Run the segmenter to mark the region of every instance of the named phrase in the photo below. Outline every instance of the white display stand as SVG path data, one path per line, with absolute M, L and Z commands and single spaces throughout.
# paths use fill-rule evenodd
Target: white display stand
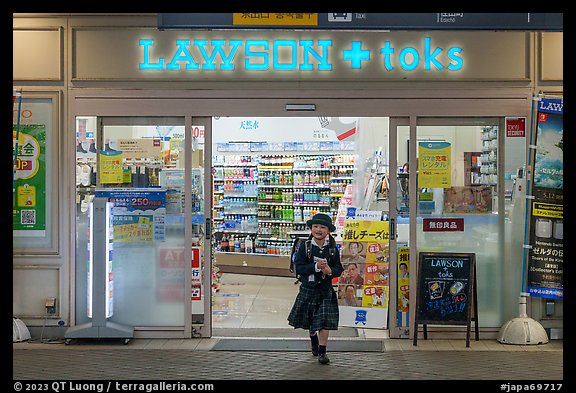
M 65 343 L 69 344 L 71 339 L 90 338 L 118 338 L 123 339 L 126 345 L 134 336 L 134 328 L 109 321 L 108 318 L 112 316 L 113 311 L 112 306 L 113 301 L 110 281 L 112 236 L 111 208 L 112 204 L 108 202 L 107 198 L 94 198 L 91 204 L 90 219 L 90 260 L 88 289 L 89 287 L 88 299 L 91 300 L 89 307 L 91 322 L 69 328 L 65 334 Z

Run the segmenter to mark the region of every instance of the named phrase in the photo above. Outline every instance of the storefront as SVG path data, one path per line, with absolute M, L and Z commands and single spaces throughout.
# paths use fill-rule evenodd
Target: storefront
M 60 329 L 89 323 L 89 206 L 93 196 L 115 199 L 114 247 L 107 299 L 114 304 L 109 321 L 133 327 L 136 337 L 187 337 L 211 335 L 211 307 L 212 259 L 229 259 L 228 268 L 240 272 L 245 267 L 236 256 L 220 252 L 214 243 L 234 224 L 218 228 L 216 200 L 254 215 L 257 220 L 238 219 L 243 231 L 280 228 L 270 219 L 274 197 L 257 193 L 280 183 L 273 168 L 287 163 L 276 158 L 291 156 L 292 178 L 296 156 L 355 155 L 355 177 L 338 171 L 342 181 L 355 180 L 366 204 L 362 210 L 385 212 L 390 233 L 389 252 L 389 327 L 391 337 L 411 337 L 412 315 L 402 308 L 399 271 L 400 255 L 414 266 L 420 251 L 472 252 L 476 254 L 479 322 L 483 337 L 494 337 L 503 323 L 516 315 L 522 275 L 525 207 L 513 195 L 517 171 L 525 166 L 534 94 L 563 95 L 562 32 L 488 31 L 336 31 L 158 30 L 156 15 L 124 16 L 14 16 L 14 88 L 23 93 L 22 110 L 34 117 L 23 124 L 45 124 L 44 228 L 14 234 L 14 313 L 31 327 Z M 562 300 L 549 308 L 546 299 L 532 298 L 529 314 L 549 329 L 562 331 Z M 266 138 L 249 127 L 268 119 L 318 122 L 305 134 L 268 128 Z M 434 156 L 448 145 L 452 162 L 445 173 L 425 178 L 422 159 Z M 477 185 L 476 205 L 469 212 L 448 204 L 448 190 L 461 193 Z M 225 198 L 218 197 L 219 175 L 248 181 Z M 386 206 L 379 204 L 371 185 L 384 176 L 388 184 Z M 456 222 L 457 231 L 425 230 L 430 219 Z M 270 256 L 249 255 L 272 275 L 277 263 Z M 323 192 L 309 193 L 305 185 L 323 182 L 309 179 L 300 183 L 301 196 L 320 200 Z M 439 327 L 432 332 L 442 335 L 463 334 L 461 327 Z M 57 300 L 56 312 L 45 316 L 44 300 L 51 297 Z M 250 191 L 251 205 L 236 206 L 238 195 Z M 524 122 L 523 132 L 506 134 L 507 126 Z M 291 229 L 295 231 L 294 202 L 297 189 L 292 187 Z M 223 162 L 244 170 L 241 175 L 225 171 Z M 403 171 L 402 164 L 419 169 L 418 178 Z M 226 118 L 239 129 L 217 130 Z M 258 178 L 249 170 L 257 156 Z M 272 165 L 263 165 L 262 159 L 277 156 Z M 417 287 L 413 273 L 405 285 Z M 338 181 L 332 181 L 325 192 L 334 191 Z M 451 184 L 436 184 L 443 175 Z M 487 189 L 489 197 L 483 201 L 481 188 Z M 378 159 L 379 165 L 369 166 L 369 159 Z M 268 184 L 261 183 L 269 169 Z M 413 293 L 405 290 L 409 303 Z

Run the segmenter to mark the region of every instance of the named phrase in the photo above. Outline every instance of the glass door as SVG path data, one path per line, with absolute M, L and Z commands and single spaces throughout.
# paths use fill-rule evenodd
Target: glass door
M 504 153 L 503 118 L 472 117 L 460 118 L 430 118 L 419 117 L 417 121 L 416 140 L 416 165 L 418 172 L 416 196 L 417 229 L 416 234 L 418 252 L 430 251 L 435 252 L 474 253 L 476 260 L 476 280 L 478 299 L 479 326 L 499 326 L 505 323 L 503 305 L 505 282 L 504 190 L 503 171 Z
M 88 247 L 88 208 L 93 197 L 106 197 L 113 205 L 113 254 L 112 273 L 109 278 L 113 283 L 107 296 L 114 306 L 110 321 L 143 329 L 180 331 L 190 324 L 190 302 L 200 281 L 193 281 L 194 269 L 198 269 L 201 255 L 203 225 L 197 225 L 197 220 L 188 218 L 203 210 L 204 191 L 200 145 L 191 141 L 189 151 L 186 147 L 185 117 L 103 117 L 77 116 L 76 121 L 77 133 L 76 172 L 77 232 L 76 251 L 76 324 L 87 322 L 87 296 L 88 288 L 86 266 Z M 187 168 L 185 163 L 195 160 L 196 165 Z M 187 222 L 191 222 L 189 237 L 185 228 Z M 180 337 L 188 333 L 174 333 Z M 185 152 L 190 151 L 190 158 Z M 185 213 L 192 210 L 192 215 Z
M 397 263 L 391 275 L 391 303 L 396 300 L 396 318 L 391 317 L 390 337 L 403 337 L 412 336 L 410 329 L 414 322 L 415 310 L 411 308 L 415 303 L 416 288 L 418 253 L 423 251 L 476 253 L 477 266 L 478 305 L 481 325 L 498 326 L 503 322 L 502 302 L 496 299 L 503 295 L 504 286 L 504 242 L 503 229 L 504 213 L 504 200 L 502 168 L 504 157 L 503 140 L 499 131 L 503 125 L 503 119 L 471 117 L 467 118 L 437 118 L 412 117 L 408 118 L 392 118 L 390 122 L 390 133 L 397 136 L 397 179 L 391 184 L 397 187 L 396 193 L 397 231 Z

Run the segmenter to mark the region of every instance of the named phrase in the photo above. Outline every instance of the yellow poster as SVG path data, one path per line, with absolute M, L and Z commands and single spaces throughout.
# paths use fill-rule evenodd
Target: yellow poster
M 374 221 L 350 219 L 345 221 L 344 224 L 343 241 L 354 242 L 367 242 L 380 243 L 389 240 L 389 221 Z
M 115 218 L 119 222 L 114 225 L 113 230 L 114 242 L 132 243 L 152 242 L 153 238 L 153 219 L 152 215 L 123 215 Z
M 24 207 L 36 207 L 36 187 L 26 184 L 22 186 L 17 186 L 17 206 Z
M 373 308 L 388 308 L 388 286 L 373 286 L 365 285 L 363 290 L 362 303 L 362 307 Z
M 419 142 L 418 147 L 418 188 L 447 188 L 451 187 L 451 145 L 447 142 Z
M 238 26 L 247 26 L 251 25 L 266 26 L 275 26 L 279 25 L 284 26 L 318 26 L 318 13 L 233 13 L 233 25 Z
M 409 252 L 409 247 L 398 247 L 398 269 L 397 273 L 398 281 L 398 312 L 409 312 L 409 271 L 410 267 Z
M 123 165 L 122 152 L 118 151 L 102 151 L 99 153 L 100 163 L 100 184 L 115 184 L 123 182 Z

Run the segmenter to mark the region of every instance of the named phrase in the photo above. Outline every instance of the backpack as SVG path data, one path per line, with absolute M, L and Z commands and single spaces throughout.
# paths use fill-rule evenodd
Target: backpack
M 300 280 L 300 276 L 297 272 L 296 274 L 295 265 L 296 256 L 299 250 L 302 246 L 306 247 L 306 254 L 308 259 L 312 257 L 311 244 L 312 235 L 309 235 L 307 238 L 297 237 L 294 240 L 290 256 L 290 264 L 289 268 L 290 272 L 294 274 L 297 279 Z M 329 259 L 333 258 L 336 253 L 337 246 L 335 240 L 331 234 L 329 234 Z

